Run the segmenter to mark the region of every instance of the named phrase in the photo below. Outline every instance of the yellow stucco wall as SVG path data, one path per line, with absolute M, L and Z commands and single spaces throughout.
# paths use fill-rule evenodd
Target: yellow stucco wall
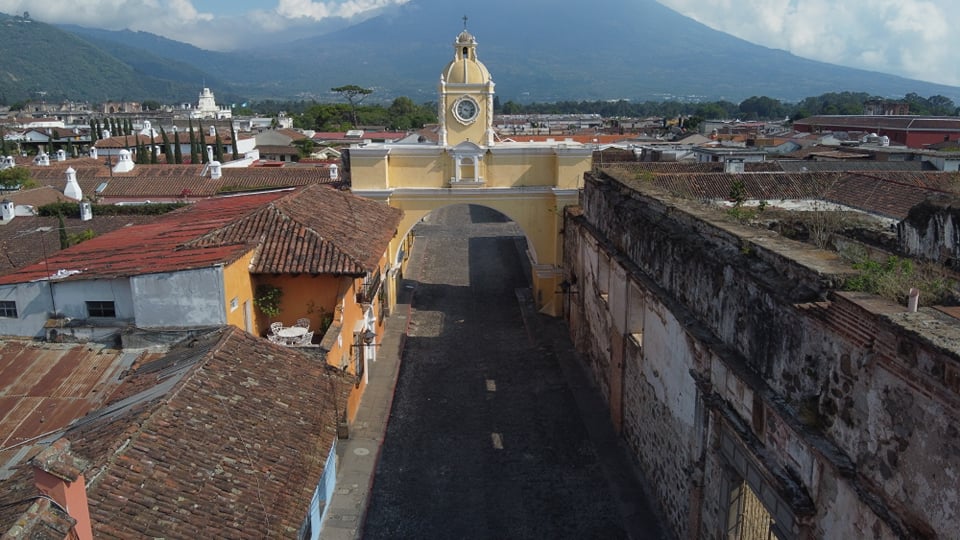
M 392 155 L 388 158 L 390 187 L 405 187 L 420 188 L 439 187 L 449 180 L 451 175 L 450 171 L 445 165 L 447 160 L 441 159 L 437 156 L 405 155 L 398 152 L 396 156 Z M 364 171 L 363 177 L 367 176 Z
M 255 252 L 251 250 L 235 262 L 224 267 L 223 273 L 227 320 L 227 324 L 257 334 L 260 327 L 257 320 L 259 314 L 253 305 L 254 285 L 248 270 L 250 262 Z M 247 316 L 252 317 L 247 328 Z
M 483 105 L 486 101 L 482 96 L 475 94 L 470 94 L 480 105 L 481 112 L 478 114 L 478 118 L 471 124 L 467 125 L 460 124 L 451 111 L 451 106 L 461 94 L 458 94 L 449 99 L 446 109 L 446 125 L 448 133 L 448 140 L 455 144 L 462 141 L 470 141 L 479 144 L 483 144 L 486 127 L 486 116 L 483 110 Z

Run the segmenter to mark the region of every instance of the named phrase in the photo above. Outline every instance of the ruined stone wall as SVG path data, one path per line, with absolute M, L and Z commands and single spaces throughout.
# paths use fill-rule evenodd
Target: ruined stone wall
M 567 312 L 574 338 L 605 395 L 614 402 L 622 396 L 622 432 L 650 481 L 676 536 L 714 538 L 726 528 L 732 487 L 745 479 L 782 528 L 784 538 L 929 537 L 960 528 L 956 475 L 960 472 L 960 437 L 950 420 L 957 418 L 960 378 L 955 321 L 929 310 L 904 315 L 902 308 L 872 298 L 832 292 L 847 270 L 827 253 L 721 220 L 707 210 L 607 178 L 587 176 L 582 215 L 568 215 L 564 246 L 566 279 L 575 285 Z
M 960 200 L 952 196 L 945 196 L 928 200 L 912 208 L 905 220 L 898 224 L 897 231 L 901 251 L 911 256 L 953 265 L 960 263 Z

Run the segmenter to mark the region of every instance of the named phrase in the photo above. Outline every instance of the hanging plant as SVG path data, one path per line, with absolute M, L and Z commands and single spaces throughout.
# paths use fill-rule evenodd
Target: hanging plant
M 267 316 L 273 318 L 280 314 L 280 302 L 283 292 L 279 287 L 267 284 L 262 284 L 257 287 L 254 299 L 254 303 L 259 310 Z

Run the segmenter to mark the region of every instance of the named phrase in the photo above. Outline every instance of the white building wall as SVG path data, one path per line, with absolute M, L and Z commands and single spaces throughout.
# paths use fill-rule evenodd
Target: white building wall
M 135 301 L 134 309 L 137 326 L 141 328 L 159 328 L 226 325 L 226 303 L 223 282 L 222 267 L 218 267 L 169 273 L 143 275 L 131 278 L 131 287 Z
M 114 302 L 117 320 L 133 320 L 134 314 L 130 285 L 126 278 L 110 280 L 86 280 L 59 282 L 53 282 L 53 295 L 56 312 L 64 316 L 74 319 L 85 319 L 89 317 L 86 305 L 86 301 L 110 301 Z
M 47 281 L 9 285 L 0 287 L 0 300 L 9 301 L 15 301 L 18 313 L 18 318 L 0 317 L 0 335 L 13 336 L 40 337 L 43 333 L 43 327 L 53 309 Z

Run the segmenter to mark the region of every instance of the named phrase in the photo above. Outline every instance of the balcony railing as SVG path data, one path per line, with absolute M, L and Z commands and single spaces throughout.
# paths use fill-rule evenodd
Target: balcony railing
M 366 276 L 361 287 L 356 296 L 357 303 L 364 304 L 371 304 L 374 300 L 379 291 L 382 280 L 380 270 L 378 267 L 374 274 Z

